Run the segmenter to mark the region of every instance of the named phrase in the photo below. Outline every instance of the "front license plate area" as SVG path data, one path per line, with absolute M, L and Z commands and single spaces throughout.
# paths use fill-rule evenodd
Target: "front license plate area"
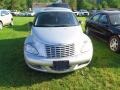
M 69 61 L 53 61 L 53 69 L 58 71 L 62 71 L 68 69 L 69 67 Z

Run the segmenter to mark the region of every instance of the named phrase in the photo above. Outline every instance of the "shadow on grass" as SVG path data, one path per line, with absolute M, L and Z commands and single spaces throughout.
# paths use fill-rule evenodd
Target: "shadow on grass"
M 23 47 L 24 39 L 26 38 L 18 38 L 18 39 L 0 40 L 0 86 L 7 87 L 17 87 L 26 86 L 30 86 L 37 83 L 41 83 L 46 81 L 50 81 L 54 79 L 60 79 L 64 77 L 69 75 L 69 73 L 67 74 L 59 74 L 61 75 L 45 73 L 39 72 L 29 69 L 26 65 L 24 61 L 23 51 Z M 106 45 L 102 43 L 95 40 L 93 42 L 95 47 L 94 50 L 94 54 L 92 62 L 89 66 L 91 69 L 91 67 L 100 68 L 116 68 L 120 67 L 119 65 L 120 61 L 119 59 L 120 59 L 119 55 L 111 52 L 107 49 Z
M 115 53 L 113 52 L 109 49 L 109 45 L 108 45 L 106 41 L 106 43 L 103 41 L 97 38 L 93 37 L 91 37 L 93 44 L 94 52 L 92 53 L 94 53 L 92 61 L 90 65 L 89 66 L 89 67 L 102 68 L 120 68 L 120 54 L 119 53 Z
M 44 73 L 35 71 L 28 68 L 25 63 L 24 61 L 23 50 L 23 45 L 25 38 L 20 38 L 16 39 L 2 40 L 0 40 L 0 86 L 7 87 L 15 87 L 26 86 L 30 86 L 37 83 L 41 83 L 47 81 L 49 81 L 53 79 L 58 79 L 63 77 L 67 75 L 70 75 L 68 74 L 60 74 L 60 75 Z
M 30 31 L 30 27 L 28 23 L 21 25 L 17 25 L 9 26 L 11 25 L 6 26 L 7 28 L 17 31 L 26 31 L 26 32 Z

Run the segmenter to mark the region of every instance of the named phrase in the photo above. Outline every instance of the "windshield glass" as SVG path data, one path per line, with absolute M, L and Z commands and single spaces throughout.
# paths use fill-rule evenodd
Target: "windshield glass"
M 108 17 L 110 17 L 110 21 L 112 25 L 120 25 L 120 13 L 118 14 L 112 14 Z
M 87 12 L 87 10 L 80 10 L 83 12 Z
M 35 24 L 36 27 L 64 27 L 75 26 L 79 25 L 79 24 L 76 18 L 73 13 L 69 12 L 43 12 L 39 14 L 36 19 Z

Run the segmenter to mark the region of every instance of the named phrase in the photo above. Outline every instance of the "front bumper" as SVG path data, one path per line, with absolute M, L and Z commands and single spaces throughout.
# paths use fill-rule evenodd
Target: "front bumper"
M 89 13 L 84 13 L 81 15 L 85 16 L 89 16 Z
M 25 52 L 24 53 L 25 61 L 28 66 L 32 69 L 39 71 L 53 73 L 64 73 L 73 71 L 81 68 L 87 66 L 90 62 L 92 58 L 92 54 L 83 54 L 76 56 L 64 58 L 54 59 L 50 59 L 42 57 L 39 57 L 29 53 Z M 61 70 L 56 70 L 52 68 L 53 66 L 53 62 L 56 61 L 65 61 L 65 60 L 69 61 L 69 68 Z

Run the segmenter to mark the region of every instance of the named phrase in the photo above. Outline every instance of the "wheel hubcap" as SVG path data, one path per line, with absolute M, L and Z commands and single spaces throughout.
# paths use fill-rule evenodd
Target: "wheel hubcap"
M 117 39 L 115 38 L 113 38 L 110 42 L 110 46 L 111 50 L 116 51 L 117 51 L 119 43 Z

